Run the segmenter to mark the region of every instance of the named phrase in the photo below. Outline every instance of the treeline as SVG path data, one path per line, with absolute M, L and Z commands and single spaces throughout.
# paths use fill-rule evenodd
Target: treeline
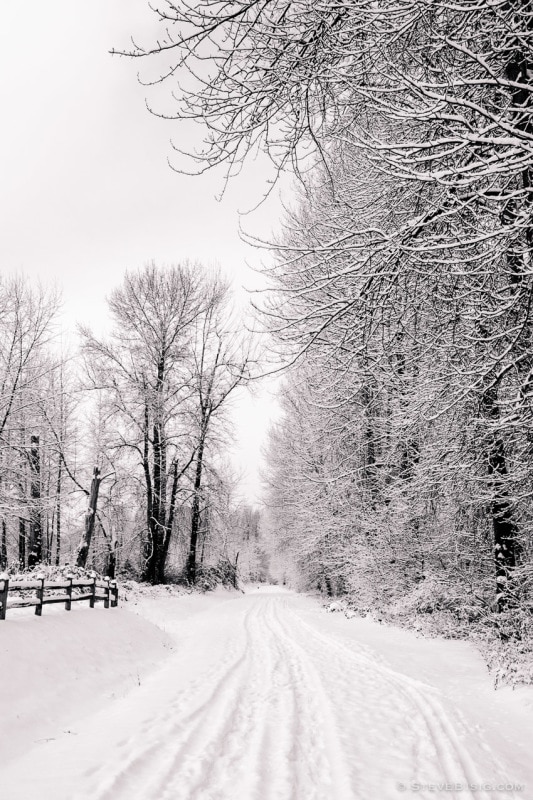
M 270 482 L 271 529 L 280 537 L 281 562 L 293 561 L 309 583 L 383 603 L 425 589 L 428 608 L 447 603 L 466 617 L 497 614 L 519 632 L 528 622 L 532 568 L 531 536 L 533 384 L 532 297 L 533 137 L 533 14 L 522 0 L 451 3 L 436 0 L 320 2 L 277 0 L 263 4 L 211 0 L 194 9 L 179 1 L 158 12 L 166 27 L 165 42 L 154 48 L 186 64 L 193 79 L 174 82 L 174 68 L 161 80 L 172 82 L 175 118 L 200 120 L 207 128 L 201 166 L 238 163 L 262 149 L 279 172 L 291 167 L 299 177 L 302 195 L 276 247 L 271 300 L 264 309 L 281 362 L 296 364 L 285 384 L 284 417 L 272 435 Z M 131 55 L 154 59 L 154 49 L 137 47 Z M 212 67 L 206 75 L 203 62 L 210 54 Z
M 258 513 L 235 499 L 235 480 L 222 452 L 231 432 L 226 408 L 233 392 L 248 382 L 255 361 L 251 343 L 232 311 L 229 286 L 218 274 L 208 274 L 199 264 L 186 263 L 163 269 L 153 264 L 125 274 L 122 284 L 109 296 L 109 335 L 99 337 L 88 328 L 79 329 L 79 348 L 61 352 L 58 329 L 59 296 L 53 291 L 31 284 L 22 276 L 4 278 L 0 284 L 0 534 L 0 568 L 15 571 L 45 565 L 91 566 L 114 577 L 116 571 L 158 584 L 170 579 L 189 581 L 208 580 L 210 569 L 234 577 L 239 554 L 241 570 L 255 578 L 259 568 L 260 551 Z
M 362 14 L 380 40 L 367 39 L 361 57 L 370 73 L 358 73 L 356 94 L 350 97 L 360 110 L 341 109 L 347 128 L 329 140 L 325 164 L 304 177 L 306 195 L 288 220 L 271 277 L 278 292 L 267 309 L 280 352 L 299 353 L 298 365 L 286 382 L 285 416 L 270 440 L 272 528 L 283 531 L 280 544 L 310 582 L 331 594 L 349 592 L 360 606 L 409 607 L 431 612 L 446 608 L 463 621 L 496 620 L 503 636 L 520 635 L 530 628 L 532 566 L 532 393 L 531 244 L 531 114 L 528 71 L 531 15 L 523 16 L 517 4 L 492 6 L 413 3 L 394 11 L 342 11 L 354 25 Z

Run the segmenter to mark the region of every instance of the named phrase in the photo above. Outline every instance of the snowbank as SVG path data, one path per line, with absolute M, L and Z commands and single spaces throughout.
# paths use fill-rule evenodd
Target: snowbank
M 56 607 L 46 606 L 41 618 L 34 616 L 31 610 L 11 610 L 6 620 L 0 623 L 0 709 L 2 720 L 0 731 L 0 750 L 2 763 L 21 754 L 29 747 L 57 737 L 66 731 L 75 736 L 76 721 L 132 691 L 142 683 L 144 677 L 166 658 L 174 647 L 172 640 L 163 630 L 125 608 L 105 609 L 101 606 L 94 609 L 75 605 L 70 613 Z
M 329 604 L 323 611 L 322 626 L 344 640 L 348 648 L 367 653 L 369 657 L 388 666 L 398 673 L 436 688 L 469 724 L 472 729 L 482 732 L 484 739 L 495 753 L 499 753 L 510 767 L 512 778 L 523 778 L 525 765 L 531 762 L 530 750 L 533 739 L 533 686 L 501 686 L 496 692 L 494 678 L 490 673 L 482 654 L 473 642 L 436 637 L 427 638 L 409 630 L 384 622 L 380 623 L 369 616 L 364 618 L 345 613 L 348 607 L 341 601 Z M 302 598 L 298 602 L 303 619 L 309 624 L 316 624 L 316 598 Z M 531 782 L 525 797 L 531 797 Z
M 205 594 L 189 593 L 176 587 L 149 587 L 130 584 L 123 587 L 119 609 L 46 609 L 41 620 L 26 610 L 12 613 L 0 627 L 0 708 L 3 723 L 0 733 L 0 770 L 6 795 L 13 800 L 28 800 L 36 790 L 43 800 L 114 797 L 135 800 L 276 797 L 293 800 L 316 797 L 393 799 L 399 795 L 397 785 L 426 776 L 428 780 L 463 780 L 462 764 L 472 761 L 480 778 L 528 784 L 521 797 L 532 796 L 533 772 L 529 750 L 533 735 L 533 689 L 493 691 L 493 682 L 478 652 L 469 642 L 421 638 L 408 631 L 341 613 L 327 613 L 316 600 L 278 587 L 248 586 L 245 594 L 222 588 Z M 347 611 L 341 603 L 332 603 L 329 611 Z M 316 778 L 324 792 L 313 793 Z M 266 791 L 252 790 L 250 780 Z M 336 789 L 328 794 L 330 780 Z

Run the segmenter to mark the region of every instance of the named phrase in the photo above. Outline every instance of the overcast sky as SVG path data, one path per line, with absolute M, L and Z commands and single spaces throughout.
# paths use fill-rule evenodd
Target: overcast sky
M 145 0 L 25 0 L 24 4 L 0 3 L 0 97 L 2 113 L 0 132 L 0 268 L 4 274 L 18 269 L 45 282 L 56 281 L 63 290 L 65 329 L 73 330 L 77 320 L 98 327 L 106 317 L 105 296 L 118 284 L 125 269 L 135 269 L 153 259 L 162 265 L 189 258 L 220 265 L 237 287 L 260 288 L 262 278 L 246 266 L 247 261 L 257 269 L 264 257 L 239 239 L 239 211 L 247 211 L 260 199 L 265 175 L 251 168 L 233 184 L 220 203 L 216 198 L 222 187 L 221 175 L 189 177 L 174 173 L 167 164 L 172 136 L 180 145 L 180 131 L 172 124 L 150 115 L 145 109 L 145 91 L 135 80 L 139 62 L 109 55 L 111 47 L 127 47 L 130 35 L 150 42 L 157 23 Z M 269 419 L 271 400 L 264 389 L 255 400 L 240 399 L 236 417 L 238 462 L 245 472 L 244 489 L 253 500 L 259 493 L 257 470 L 260 448 Z M 268 238 L 276 228 L 280 207 L 275 198 L 244 222 L 248 230 Z

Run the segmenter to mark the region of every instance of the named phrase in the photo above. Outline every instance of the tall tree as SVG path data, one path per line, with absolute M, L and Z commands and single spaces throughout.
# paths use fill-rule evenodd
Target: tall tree
M 454 4 L 438 0 L 417 0 L 334 4 L 283 0 L 268 2 L 208 0 L 193 8 L 186 2 L 168 2 L 154 9 L 167 31 L 155 46 L 135 47 L 128 55 L 153 60 L 163 53 L 169 68 L 158 72 L 153 82 L 171 84 L 173 108 L 164 115 L 197 120 L 205 127 L 204 150 L 193 154 L 201 169 L 223 163 L 230 173 L 260 148 L 269 155 L 278 171 L 292 163 L 318 206 L 327 197 L 326 217 L 303 220 L 301 238 L 285 244 L 287 257 L 275 272 L 276 291 L 269 313 L 277 319 L 278 347 L 301 355 L 315 345 L 372 368 L 368 377 L 399 398 L 400 410 L 441 417 L 446 407 L 459 410 L 454 420 L 469 418 L 479 437 L 476 466 L 480 466 L 478 503 L 489 509 L 500 610 L 508 605 L 525 530 L 515 481 L 523 472 L 515 453 L 527 453 L 527 430 L 533 415 L 531 324 L 531 260 L 533 137 L 530 76 L 533 68 L 532 17 L 523 0 Z M 407 492 L 420 461 L 420 424 L 413 424 L 400 442 L 401 480 Z M 406 401 L 407 379 L 418 394 L 432 403 Z M 303 168 L 314 161 L 323 165 L 317 183 Z M 416 345 L 408 348 L 415 369 L 404 367 L 404 342 L 410 338 Z M 339 156 L 350 169 L 338 170 Z M 412 518 L 414 536 L 420 523 Z
M 235 390 L 250 378 L 252 359 L 248 337 L 236 332 L 229 308 L 229 286 L 216 275 L 209 285 L 207 309 L 196 320 L 192 360 L 193 369 L 191 379 L 192 399 L 192 416 L 194 421 L 195 453 L 190 540 L 186 571 L 189 582 L 194 583 L 196 578 L 198 536 L 200 528 L 202 485 L 205 468 L 206 450 L 210 436 L 217 432 L 213 430 L 216 423 L 223 421 L 229 398 Z
M 2 499 L 6 516 L 16 519 L 17 532 L 11 531 L 11 538 L 18 538 L 18 558 L 22 566 L 39 562 L 43 556 L 43 512 L 48 501 L 42 492 L 41 469 L 43 460 L 41 442 L 45 422 L 42 411 L 46 390 L 61 362 L 61 358 L 53 352 L 54 322 L 59 300 L 56 292 L 40 286 L 32 286 L 21 274 L 0 279 L 0 297 L 2 310 L 0 314 L 0 446 L 4 471 Z M 8 549 L 9 527 L 6 519 L 6 554 Z
M 205 306 L 196 267 L 186 262 L 163 270 L 152 263 L 140 271 L 126 273 L 122 286 L 111 294 L 109 305 L 115 327 L 108 341 L 99 339 L 87 329 L 83 329 L 84 345 L 92 387 L 105 390 L 110 409 L 117 422 L 117 432 L 114 448 L 128 451 L 144 476 L 144 489 L 146 522 L 143 577 L 153 583 L 164 581 L 165 539 L 170 533 L 169 527 L 176 495 L 171 486 L 187 471 L 194 455 L 181 447 L 188 437 L 181 424 L 190 394 L 187 360 L 191 352 L 192 326 Z

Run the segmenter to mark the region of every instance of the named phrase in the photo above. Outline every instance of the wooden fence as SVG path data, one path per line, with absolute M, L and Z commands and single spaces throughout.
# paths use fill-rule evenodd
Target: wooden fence
M 37 578 L 30 580 L 24 580 L 10 581 L 7 575 L 0 575 L 0 620 L 5 620 L 8 608 L 35 607 L 35 614 L 41 617 L 43 605 L 61 603 L 65 604 L 65 610 L 70 611 L 73 602 L 84 601 L 88 600 L 90 608 L 94 608 L 95 602 L 103 601 L 105 608 L 118 606 L 118 587 L 115 580 L 105 579 L 95 577 L 87 579 L 69 578 L 62 580 L 52 580 L 48 581 L 43 578 Z

